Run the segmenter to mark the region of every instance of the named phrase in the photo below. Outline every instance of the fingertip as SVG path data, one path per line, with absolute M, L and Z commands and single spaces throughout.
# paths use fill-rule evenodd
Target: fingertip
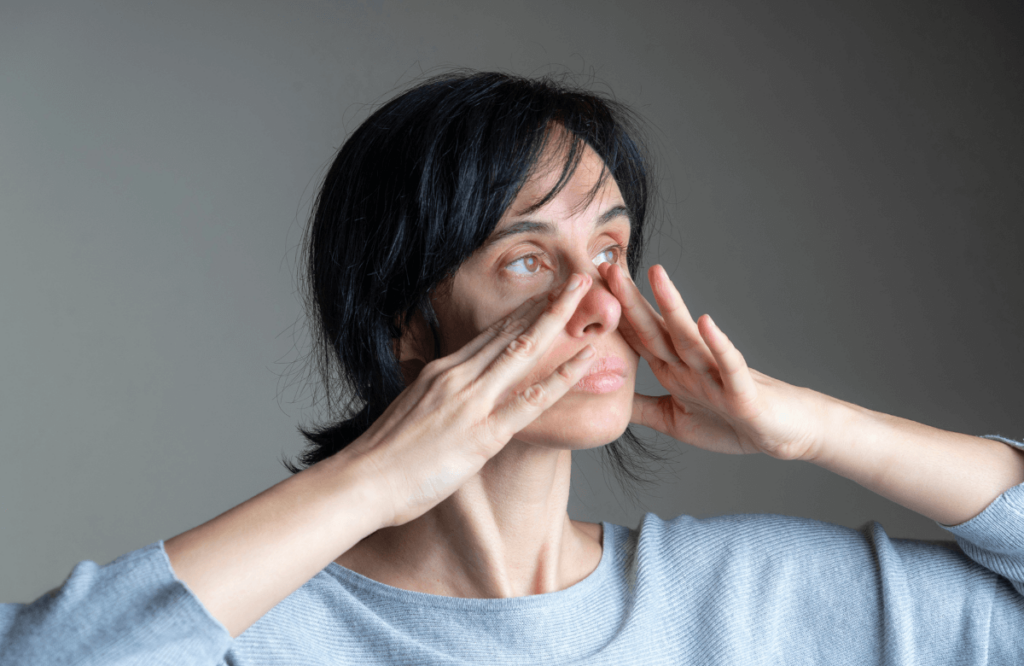
M 656 298 L 662 306 L 673 300 L 673 285 L 662 265 L 656 264 L 649 269 L 648 277 L 650 285 Z
M 602 278 L 611 290 L 617 292 L 621 290 L 621 284 L 618 282 L 619 278 L 615 269 L 616 269 L 617 265 L 606 262 L 598 265 L 598 271 Z
M 578 291 L 585 292 L 592 281 L 591 275 L 584 273 L 579 273 L 573 272 L 565 282 L 548 292 L 547 299 L 549 302 L 553 302 L 563 295 L 567 295 L 571 298 L 573 292 Z M 580 290 L 581 286 L 584 289 Z
M 713 337 L 716 330 L 719 330 L 709 314 L 703 314 L 697 319 L 698 329 L 704 339 L 708 341 Z
M 709 314 L 703 314 L 700 319 L 705 320 L 702 331 L 702 336 L 715 356 L 718 358 L 729 351 L 732 343 L 728 337 L 717 325 Z

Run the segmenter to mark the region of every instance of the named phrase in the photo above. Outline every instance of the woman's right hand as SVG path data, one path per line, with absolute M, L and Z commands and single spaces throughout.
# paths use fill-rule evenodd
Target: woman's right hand
M 344 450 L 345 457 L 352 456 L 377 475 L 374 486 L 380 490 L 381 527 L 396 526 L 415 519 L 455 492 L 512 438 L 558 400 L 582 378 L 592 362 L 594 351 L 589 345 L 541 380 L 517 391 L 518 386 L 543 357 L 572 316 L 593 278 L 584 274 L 573 274 L 559 293 L 535 297 L 489 327 L 456 352 L 426 364 L 416 378 L 369 429 Z
M 451 355 L 426 364 L 420 374 L 369 429 L 342 451 L 292 476 L 208 522 L 164 542 L 175 575 L 188 585 L 210 613 L 235 637 L 358 541 L 381 528 L 403 524 L 421 515 L 457 490 L 515 435 L 560 398 L 582 377 L 592 361 L 585 348 L 547 377 L 521 390 L 520 384 L 550 348 L 575 311 L 591 280 L 590 276 L 573 276 L 557 296 L 530 300 Z

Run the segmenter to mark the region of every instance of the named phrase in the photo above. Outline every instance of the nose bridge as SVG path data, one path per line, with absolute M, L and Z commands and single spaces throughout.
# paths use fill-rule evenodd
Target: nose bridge
M 592 261 L 587 260 L 585 264 L 576 266 L 572 269 L 577 272 L 588 273 L 594 278 L 588 291 L 581 300 L 576 311 L 566 326 L 567 332 L 574 337 L 582 337 L 589 334 L 598 334 L 607 332 L 617 328 L 621 311 L 621 305 L 618 300 L 611 292 Z

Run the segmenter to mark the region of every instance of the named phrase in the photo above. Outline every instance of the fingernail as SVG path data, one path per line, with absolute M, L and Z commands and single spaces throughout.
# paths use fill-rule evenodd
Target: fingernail
M 583 277 L 579 274 L 574 273 L 570 278 L 566 287 L 566 291 L 572 291 L 579 287 L 582 282 Z
M 594 355 L 594 351 L 593 346 L 589 345 L 583 349 L 578 355 L 578 359 L 585 359 L 589 358 Z

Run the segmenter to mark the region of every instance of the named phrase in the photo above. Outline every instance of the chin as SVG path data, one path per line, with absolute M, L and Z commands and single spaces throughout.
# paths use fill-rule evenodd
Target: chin
M 547 448 L 566 450 L 579 450 L 607 445 L 620 437 L 628 426 L 631 418 L 633 389 L 632 382 L 611 394 L 598 395 L 582 392 L 570 392 L 526 428 L 515 435 L 515 439 L 530 444 Z

